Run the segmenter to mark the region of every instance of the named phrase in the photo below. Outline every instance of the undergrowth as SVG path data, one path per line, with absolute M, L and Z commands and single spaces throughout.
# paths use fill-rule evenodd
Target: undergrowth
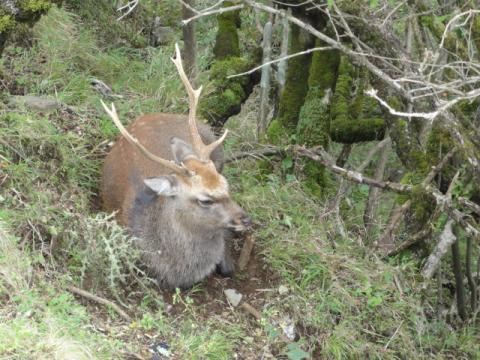
M 336 236 L 334 219 L 325 214 L 325 205 L 307 195 L 295 175 L 283 173 L 281 160 L 273 159 L 268 172 L 251 159 L 231 164 L 225 170 L 233 196 L 260 226 L 255 233 L 256 251 L 272 278 L 272 288 L 260 289 L 262 320 L 254 321 L 240 311 L 229 306 L 223 296 L 199 303 L 196 299 L 207 291 L 204 283 L 173 295 L 159 290 L 146 274 L 135 250 L 134 242 L 109 214 L 100 213 L 98 182 L 101 162 L 118 132 L 99 106 L 100 95 L 90 84 L 95 77 L 111 86 L 120 117 L 126 123 L 145 112 L 187 112 L 186 95 L 170 60 L 172 46 L 155 49 L 112 46 L 79 17 L 66 10 L 53 9 L 32 30 L 36 40 L 30 49 L 12 45 L 5 50 L 1 70 L 3 74 L 0 117 L 0 358 L 71 359 L 148 357 L 151 344 L 168 344 L 169 350 L 178 359 L 218 359 L 245 358 L 331 359 L 474 358 L 480 355 L 478 335 L 473 325 L 457 329 L 434 316 L 433 302 L 419 277 L 416 259 L 401 257 L 386 262 L 366 247 L 359 229 L 363 210 L 356 205 L 369 194 L 364 188 L 356 187 L 347 195 L 350 204 L 344 214 L 349 225 L 347 239 Z M 60 109 L 41 115 L 23 108 L 7 108 L 9 93 L 42 95 L 56 98 L 65 105 Z M 127 324 L 113 310 L 74 296 L 67 289 L 71 284 L 115 301 L 128 310 L 133 320 Z M 227 154 L 245 148 L 245 134 L 255 134 L 255 124 L 242 120 L 228 124 L 234 135 L 226 144 Z M 205 74 L 211 56 L 209 47 L 200 46 L 200 70 Z M 283 334 L 290 323 L 295 329 L 294 340 L 286 341 Z M 201 39 L 205 46 L 214 37 L 214 28 Z M 167 299 L 173 297 L 173 311 Z

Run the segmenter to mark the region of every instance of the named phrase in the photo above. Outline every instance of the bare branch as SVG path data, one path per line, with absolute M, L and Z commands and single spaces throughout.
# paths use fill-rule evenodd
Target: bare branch
M 237 5 L 226 7 L 221 7 L 223 8 L 208 11 L 200 12 L 196 15 L 188 19 L 182 20 L 182 23 L 185 25 L 194 20 L 198 19 L 202 17 L 211 15 L 216 14 L 221 14 L 227 12 L 243 9 L 244 7 L 243 3 L 239 5 Z M 222 3 L 217 3 L 220 4 Z
M 124 12 L 118 19 L 117 17 L 117 21 L 120 21 L 131 13 L 138 5 L 140 0 L 133 0 L 131 1 L 130 1 L 125 5 L 117 9 L 118 12 Z
M 334 49 L 333 47 L 329 46 L 325 47 L 317 47 L 293 54 L 280 58 L 270 61 L 264 63 L 252 69 L 245 72 L 228 76 L 226 77 L 229 78 L 233 78 L 251 74 L 252 73 L 263 68 L 263 67 L 268 66 L 272 64 L 284 61 L 292 58 L 311 53 L 317 51 L 325 51 Z
M 422 274 L 425 278 L 430 279 L 436 271 L 439 265 L 442 258 L 447 252 L 449 248 L 457 239 L 452 230 L 453 220 L 449 220 L 445 226 L 441 234 L 440 233 L 439 241 L 434 249 L 428 258 L 424 267 L 422 270 Z

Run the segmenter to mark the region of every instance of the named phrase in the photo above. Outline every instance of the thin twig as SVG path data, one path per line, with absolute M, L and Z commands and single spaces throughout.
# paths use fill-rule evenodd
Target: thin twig
M 253 316 L 258 320 L 261 320 L 262 316 L 261 317 L 261 313 L 248 303 L 246 302 L 244 302 L 239 306 L 248 313 Z
M 270 61 L 264 63 L 252 69 L 242 73 L 227 76 L 228 80 L 229 79 L 246 75 L 248 75 L 256 71 L 261 69 L 266 66 L 276 63 L 284 61 L 292 58 L 311 53 L 317 51 L 322 51 L 333 50 L 334 48 L 330 46 L 326 46 L 324 47 L 317 47 L 313 48 L 286 56 Z
M 104 298 L 100 297 L 85 290 L 80 289 L 74 286 L 68 286 L 67 289 L 71 292 L 75 294 L 103 305 L 111 307 L 114 311 L 115 311 L 125 320 L 129 322 L 131 322 L 131 317 L 118 306 L 118 305 L 111 301 Z
M 280 148 L 274 147 L 266 147 L 268 148 L 254 150 L 245 152 L 241 152 L 233 154 L 225 159 L 223 163 L 228 163 L 245 158 L 250 157 L 256 158 L 268 156 L 280 155 L 285 153 L 285 150 Z
M 245 7 L 244 6 L 243 4 L 239 4 L 241 5 L 236 5 L 227 7 L 223 7 L 219 9 L 208 11 L 202 12 L 194 16 L 184 20 L 181 22 L 185 25 L 194 20 L 198 19 L 202 17 L 211 15 L 216 14 L 221 14 L 227 12 L 239 10 Z

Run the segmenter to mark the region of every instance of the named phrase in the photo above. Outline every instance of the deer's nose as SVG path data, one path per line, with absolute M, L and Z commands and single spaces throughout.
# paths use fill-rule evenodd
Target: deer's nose
M 246 215 L 241 219 L 241 221 L 244 226 L 248 228 L 248 227 L 252 226 L 253 223 L 250 217 Z

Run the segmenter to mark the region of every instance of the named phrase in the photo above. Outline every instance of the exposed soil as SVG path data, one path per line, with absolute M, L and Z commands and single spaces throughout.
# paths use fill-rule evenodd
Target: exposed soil
M 279 276 L 273 272 L 265 261 L 257 245 L 253 250 L 245 271 L 236 271 L 233 278 L 224 278 L 217 274 L 213 274 L 196 287 L 181 292 L 182 298 L 191 297 L 196 316 L 196 321 L 202 322 L 214 317 L 218 318 L 227 323 L 242 323 L 244 327 L 251 327 L 251 337 L 255 339 L 252 344 L 242 343 L 236 351 L 239 355 L 238 359 L 253 359 L 263 346 L 264 339 L 261 329 L 253 316 L 240 308 L 233 308 L 228 302 L 224 293 L 224 289 L 235 289 L 243 295 L 242 302 L 246 302 L 261 313 L 268 300 L 268 295 L 275 293 L 278 286 Z M 136 354 L 132 353 L 118 354 L 125 359 L 163 359 L 154 357 L 150 349 L 154 344 L 167 343 L 167 339 L 154 331 L 147 331 L 140 329 L 134 330 L 121 319 L 114 320 L 107 314 L 104 306 L 92 302 L 85 299 L 80 299 L 87 307 L 93 319 L 92 326 L 94 330 L 130 342 L 134 337 L 136 344 L 143 344 L 141 353 Z M 174 301 L 175 291 L 159 290 L 159 296 L 163 296 L 166 307 L 166 313 L 169 318 L 173 319 L 181 317 L 183 313 L 188 311 L 184 303 Z M 244 241 L 236 238 L 232 245 L 232 256 L 237 262 Z M 133 311 L 143 298 L 140 290 L 137 294 L 129 297 L 128 304 Z M 137 320 L 141 319 L 141 314 L 136 314 Z M 168 359 L 176 359 L 173 349 L 173 355 Z
M 265 262 L 257 247 L 253 250 L 249 261 L 246 268 L 242 271 L 237 271 L 233 278 L 224 278 L 217 274 L 210 275 L 202 284 L 201 291 L 186 294 L 194 300 L 195 305 L 205 305 L 209 314 L 220 314 L 230 307 L 224 295 L 224 290 L 229 289 L 234 289 L 243 295 L 242 302 L 246 301 L 251 305 L 261 311 L 263 304 L 263 298 L 262 294 L 275 289 L 275 284 L 278 280 L 278 276 L 271 270 Z M 172 298 L 173 292 L 164 292 L 164 298 L 165 302 L 171 305 L 173 314 L 183 311 L 185 307 L 181 304 L 173 304 Z M 232 250 L 233 259 L 238 259 L 243 241 L 236 240 Z

